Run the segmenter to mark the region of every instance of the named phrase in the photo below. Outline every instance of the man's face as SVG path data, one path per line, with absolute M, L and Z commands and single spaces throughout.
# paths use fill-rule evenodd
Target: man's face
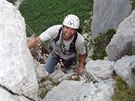
M 76 30 L 76 29 L 70 27 L 64 26 L 63 25 L 62 33 L 64 40 L 66 40 L 71 39 L 74 34 L 75 34 Z

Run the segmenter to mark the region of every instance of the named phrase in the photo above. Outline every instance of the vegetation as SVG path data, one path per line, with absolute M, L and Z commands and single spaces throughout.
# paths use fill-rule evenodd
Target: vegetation
M 135 101 L 135 89 L 129 88 L 129 87 L 120 77 L 116 77 L 115 80 L 116 80 L 116 84 L 115 93 L 113 97 L 112 96 L 113 101 Z
M 135 67 L 131 69 L 131 71 L 133 74 L 134 76 L 135 74 Z
M 56 24 L 62 24 L 64 17 L 69 14 L 73 14 L 77 15 L 80 19 L 81 23 L 81 27 L 82 26 L 85 20 L 90 19 L 90 11 L 92 11 L 93 0 L 60 0 L 28 0 L 24 0 L 22 4 L 21 3 L 19 10 L 20 8 L 21 13 L 25 19 L 27 25 L 38 35 L 40 34 L 49 27 Z M 89 25 L 89 31 L 90 29 L 90 23 Z M 28 36 L 30 36 L 29 33 Z
M 106 47 L 109 43 L 112 37 L 116 32 L 114 29 L 109 29 L 107 32 L 103 33 L 100 34 L 100 36 L 94 39 L 94 42 L 93 46 L 94 46 L 93 50 L 93 54 L 91 58 L 95 60 L 96 59 L 104 59 L 105 56 L 107 56 L 105 50 Z
M 135 0 L 131 0 L 132 6 L 132 10 L 134 10 L 135 8 Z

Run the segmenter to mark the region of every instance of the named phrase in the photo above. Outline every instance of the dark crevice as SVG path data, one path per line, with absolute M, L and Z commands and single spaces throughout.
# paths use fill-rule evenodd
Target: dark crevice
M 6 87 L 1 85 L 0 83 L 0 87 L 1 87 L 13 95 L 21 96 L 18 94 L 13 92 Z M 36 101 L 32 99 L 22 94 L 22 96 L 23 96 L 28 99 L 32 101 Z

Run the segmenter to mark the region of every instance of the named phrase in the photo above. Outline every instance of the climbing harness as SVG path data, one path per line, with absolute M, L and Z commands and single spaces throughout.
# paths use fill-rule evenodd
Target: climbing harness
M 38 38 L 37 35 L 32 31 L 32 29 L 26 24 L 26 28 L 27 30 L 37 40 L 36 38 Z M 53 52 L 57 56 L 58 62 L 61 65 L 61 68 L 64 68 L 64 65 L 62 59 L 57 54 L 56 52 Z M 41 44 L 43 47 L 47 51 L 48 55 L 51 51 L 42 41 L 40 41 L 41 42 Z M 40 39 L 39 39 L 40 40 Z M 38 41 L 37 41 L 38 42 Z M 39 54 L 38 55 L 39 55 Z M 41 56 L 40 56 L 41 57 Z M 47 56 L 46 56 L 47 57 Z M 64 72 L 64 71 L 63 72 Z

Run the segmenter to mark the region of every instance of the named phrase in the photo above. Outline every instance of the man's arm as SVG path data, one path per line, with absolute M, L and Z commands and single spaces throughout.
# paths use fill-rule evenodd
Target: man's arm
M 86 59 L 86 55 L 85 54 L 83 55 L 79 55 L 79 65 L 80 67 L 84 67 L 85 59 Z
M 33 48 L 35 45 L 41 42 L 39 38 L 40 37 L 37 37 L 28 42 L 28 45 L 29 49 Z
M 86 54 L 82 55 L 79 55 L 79 65 L 75 70 L 78 74 L 82 74 L 85 68 L 85 64 Z

